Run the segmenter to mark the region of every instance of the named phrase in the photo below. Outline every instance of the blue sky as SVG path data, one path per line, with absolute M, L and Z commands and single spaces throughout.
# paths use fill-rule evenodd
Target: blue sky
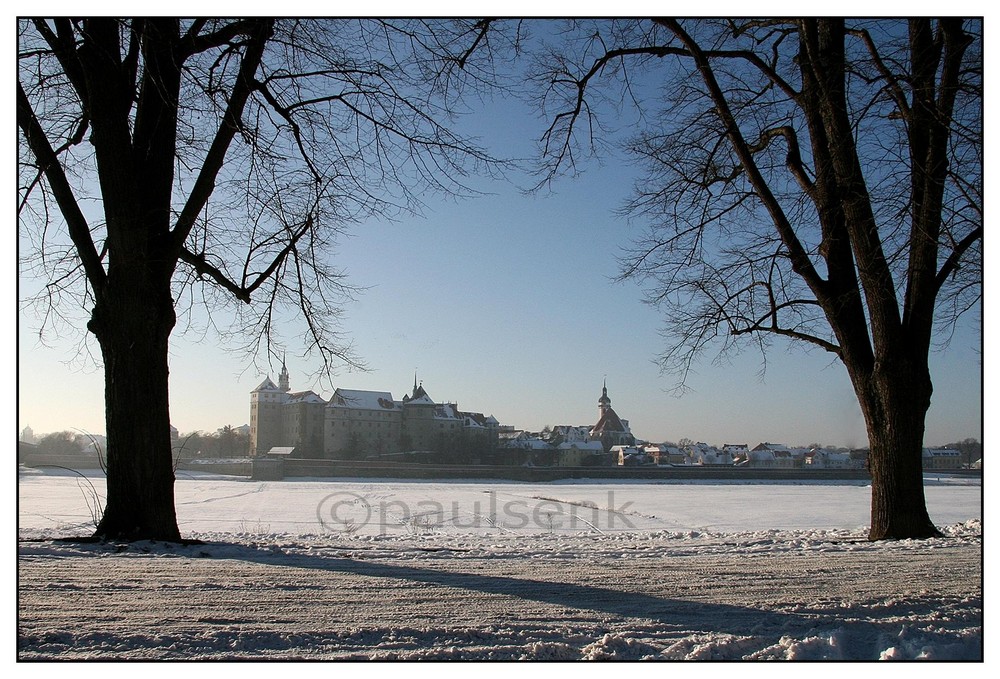
M 333 379 L 335 387 L 388 390 L 398 399 L 411 389 L 415 372 L 430 395 L 437 401 L 457 401 L 462 408 L 495 415 L 501 423 L 532 429 L 559 424 L 594 424 L 597 420 L 597 401 L 605 378 L 616 411 L 629 421 L 636 436 L 655 441 L 690 438 L 716 444 L 770 441 L 790 444 L 867 445 L 862 419 L 843 367 L 819 351 L 808 352 L 777 342 L 761 379 L 759 355 L 752 352 L 719 367 L 707 353 L 689 384 L 692 391 L 679 398 L 668 393 L 675 378 L 660 375 L 653 361 L 662 347 L 658 311 L 641 302 L 642 292 L 635 283 L 613 284 L 618 253 L 641 228 L 613 215 L 628 193 L 632 168 L 613 158 L 601 166 L 591 165 L 582 177 L 557 181 L 551 194 L 526 196 L 514 186 L 498 184 L 489 187 L 495 194 L 467 200 L 432 202 L 423 216 L 359 224 L 337 247 L 333 263 L 347 271 L 351 284 L 367 289 L 345 308 L 344 328 L 371 372 L 343 372 Z M 64 365 L 74 356 L 70 342 L 40 347 L 32 332 L 37 324 L 31 317 L 18 316 L 18 429 L 30 424 L 36 433 L 67 429 L 103 433 L 103 383 L 99 368 Z M 183 432 L 244 424 L 249 418 L 248 392 L 264 377 L 218 346 L 217 340 L 175 335 L 171 355 L 171 411 L 173 424 Z M 931 356 L 935 390 L 925 442 L 932 446 L 982 434 L 982 371 L 979 330 L 969 317 L 946 350 Z M 493 104 L 470 125 L 484 131 L 497 154 L 525 154 L 541 129 L 538 119 L 511 114 L 511 104 Z M 316 366 L 289 352 L 287 362 L 294 390 L 313 389 L 329 397 L 330 385 L 305 381 Z

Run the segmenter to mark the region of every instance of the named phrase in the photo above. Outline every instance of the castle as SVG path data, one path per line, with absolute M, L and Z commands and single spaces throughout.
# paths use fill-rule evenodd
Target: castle
M 283 362 L 277 385 L 268 377 L 250 393 L 250 421 L 251 455 L 260 456 L 277 447 L 294 448 L 296 457 L 340 459 L 392 454 L 407 451 L 441 451 L 458 446 L 469 448 L 491 448 L 496 446 L 500 424 L 492 415 L 461 411 L 455 403 L 435 403 L 415 378 L 412 392 L 400 401 L 395 400 L 390 392 L 357 390 L 337 388 L 328 402 L 312 391 L 290 392 L 288 370 Z

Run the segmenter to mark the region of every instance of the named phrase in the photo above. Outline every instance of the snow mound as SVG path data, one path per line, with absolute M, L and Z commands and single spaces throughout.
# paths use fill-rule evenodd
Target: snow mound
M 622 634 L 614 634 L 608 633 L 597 641 L 584 647 L 582 653 L 582 658 L 588 660 L 640 660 L 655 659 L 659 654 L 659 649 L 647 643 L 634 639 Z
M 891 646 L 879 653 L 879 660 L 920 660 L 953 661 L 983 660 L 983 640 L 981 627 L 967 629 L 951 635 L 943 630 L 918 630 L 909 626 L 904 626 Z
M 841 637 L 842 630 L 837 630 L 831 633 L 820 636 L 811 636 L 801 639 L 784 636 L 774 645 L 748 655 L 745 659 L 813 660 L 844 660 Z

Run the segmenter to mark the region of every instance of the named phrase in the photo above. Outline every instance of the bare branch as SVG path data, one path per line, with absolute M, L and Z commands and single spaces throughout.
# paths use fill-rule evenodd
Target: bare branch
M 707 57 L 700 47 L 675 20 L 665 20 L 665 24 L 676 34 L 694 60 L 716 109 L 726 128 L 726 134 L 732 144 L 757 195 L 763 203 L 790 254 L 793 267 L 817 295 L 822 294 L 824 283 L 815 269 L 790 222 L 770 186 L 755 163 L 751 149 L 741 133 L 728 101 L 719 84 Z
M 809 176 L 803 163 L 797 137 L 794 130 L 791 126 L 786 125 L 777 128 L 773 128 L 763 131 L 758 142 L 749 146 L 749 150 L 754 154 L 764 149 L 772 139 L 779 136 L 784 138 L 788 147 L 788 153 L 786 157 L 786 164 L 805 194 L 814 198 L 815 187 L 813 181 Z
M 261 63 L 267 42 L 273 32 L 273 21 L 261 21 L 256 24 L 231 93 L 227 108 L 203 163 L 202 168 L 173 230 L 174 248 L 180 249 L 190 233 L 197 215 L 202 211 L 214 188 L 216 179 L 225 159 L 228 148 L 236 132 L 241 126 L 242 112 L 253 89 L 254 75 Z
M 40 168 L 51 188 L 66 222 L 71 239 L 76 247 L 90 284 L 95 291 L 101 291 L 106 280 L 106 274 L 91 236 L 89 225 L 79 206 L 67 177 L 39 122 L 19 81 L 17 89 L 17 113 L 18 125 L 28 142 L 39 163 Z
M 464 69 L 468 60 L 473 54 L 489 32 L 493 19 L 482 19 L 476 23 L 475 28 L 479 31 L 474 41 L 464 53 L 458 57 L 457 62 L 459 68 Z
M 947 281 L 948 277 L 956 271 L 962 258 L 972 245 L 981 240 L 983 236 L 983 230 L 982 226 L 978 226 L 961 240 L 957 243 L 937 274 L 935 283 L 938 291 L 940 291 Z

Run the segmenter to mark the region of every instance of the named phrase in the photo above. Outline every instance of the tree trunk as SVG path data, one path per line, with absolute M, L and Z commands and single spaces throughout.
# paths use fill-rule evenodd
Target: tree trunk
M 173 495 L 174 478 L 171 448 L 168 388 L 168 338 L 175 322 L 175 315 L 169 293 L 169 282 L 160 284 L 158 294 L 149 294 L 154 287 L 147 281 L 110 287 L 99 299 L 88 327 L 98 337 L 104 362 L 107 435 L 107 505 L 95 534 L 99 539 L 180 541 Z
M 869 462 L 872 483 L 870 540 L 921 538 L 936 537 L 941 535 L 930 519 L 926 508 L 923 483 L 922 455 L 926 413 L 929 407 L 932 386 L 926 365 L 921 369 L 908 362 L 898 362 L 894 366 L 878 368 L 857 392 L 865 416 L 870 445 Z

